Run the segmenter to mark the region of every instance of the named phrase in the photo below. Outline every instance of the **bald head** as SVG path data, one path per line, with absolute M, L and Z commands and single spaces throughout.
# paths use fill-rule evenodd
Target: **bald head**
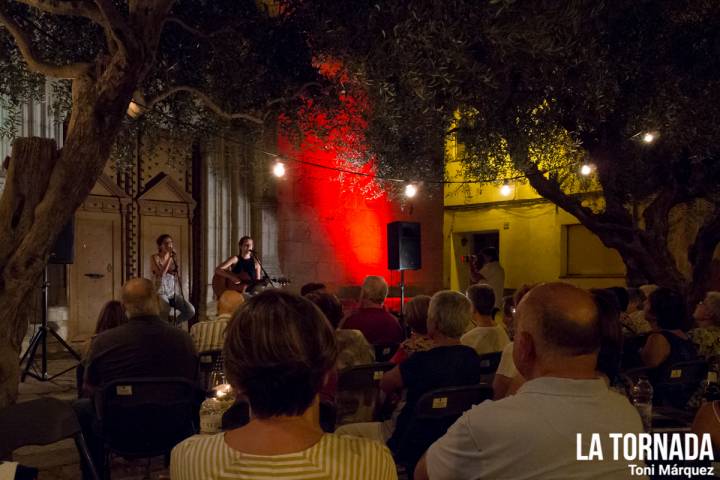
M 518 332 L 528 332 L 533 338 L 538 355 L 549 354 L 570 357 L 591 354 L 598 351 L 600 347 L 600 332 L 597 307 L 590 292 L 571 285 L 557 282 L 538 285 L 528 292 L 518 305 L 515 319 Z
M 133 278 L 126 282 L 122 287 L 121 296 L 122 303 L 125 308 L 128 318 L 149 315 L 159 315 L 160 310 L 157 296 L 153 284 L 150 280 L 143 278 Z
M 218 302 L 217 311 L 218 315 L 222 315 L 227 314 L 232 315 L 244 302 L 244 298 L 242 294 L 236 291 L 232 290 L 226 290 L 221 296 Z

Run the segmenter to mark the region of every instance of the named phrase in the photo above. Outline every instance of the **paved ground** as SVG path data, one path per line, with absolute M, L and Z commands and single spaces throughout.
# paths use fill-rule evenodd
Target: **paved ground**
M 74 443 L 71 439 L 45 446 L 30 446 L 19 449 L 14 452 L 14 460 L 28 466 L 32 466 L 40 469 L 40 480 L 80 480 L 79 457 Z M 77 398 L 75 369 L 73 369 L 51 381 L 42 382 L 29 377 L 20 386 L 19 402 L 27 401 L 43 397 L 55 397 L 69 402 Z M 122 459 L 114 459 L 111 475 L 112 480 L 139 480 L 145 478 L 147 461 L 141 460 L 128 462 Z M 57 346 L 50 344 L 49 349 L 53 353 L 49 354 L 48 372 L 50 376 L 78 363 L 69 354 L 58 352 Z M 163 464 L 163 459 L 159 457 L 152 460 L 150 470 L 152 479 L 170 478 Z

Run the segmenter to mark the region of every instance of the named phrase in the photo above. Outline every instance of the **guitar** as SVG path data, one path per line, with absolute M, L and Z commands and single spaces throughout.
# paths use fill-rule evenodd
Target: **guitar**
M 216 273 L 212 279 L 212 288 L 216 298 L 219 299 L 222 294 L 227 290 L 233 290 L 242 293 L 252 293 L 255 288 L 259 286 L 267 286 L 271 281 L 283 287 L 291 283 L 286 277 L 275 277 L 268 279 L 260 279 L 252 280 L 246 272 L 242 272 L 237 274 L 226 272 L 234 278 L 233 280 Z

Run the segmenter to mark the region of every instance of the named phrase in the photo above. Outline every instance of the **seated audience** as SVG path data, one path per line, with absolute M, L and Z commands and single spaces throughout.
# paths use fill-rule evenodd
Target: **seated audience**
M 221 295 L 217 305 L 217 316 L 204 321 L 199 322 L 192 326 L 190 333 L 198 352 L 221 349 L 224 342 L 225 332 L 227 325 L 233 314 L 244 302 L 244 295 L 234 290 L 227 290 Z
M 500 352 L 510 341 L 503 327 L 495 324 L 493 316 L 496 301 L 492 287 L 484 284 L 471 285 L 467 290 L 467 296 L 473 306 L 473 310 L 471 322 L 474 327 L 465 333 L 461 338 L 461 343 L 471 347 L 480 355 L 495 352 Z
M 429 335 L 433 342 L 433 347 L 429 350 L 414 353 L 410 358 L 385 373 L 380 383 L 380 388 L 387 393 L 396 393 L 406 389 L 406 402 L 395 423 L 389 422 L 376 422 L 345 425 L 337 430 L 339 434 L 356 435 L 379 440 L 387 440 L 391 450 L 397 449 L 410 422 L 417 402 L 423 394 L 439 388 L 475 384 L 480 381 L 480 359 L 473 349 L 460 344 L 459 339 L 471 317 L 471 305 L 468 299 L 459 292 L 441 291 L 433 295 L 429 306 L 427 327 Z
M 369 343 L 373 344 L 394 343 L 401 343 L 404 339 L 404 332 L 396 317 L 391 314 L 384 309 L 384 303 L 388 293 L 388 285 L 382 277 L 376 276 L 367 276 L 361 288 L 360 303 L 359 308 L 345 319 L 341 326 L 342 329 L 355 329 L 361 331 Z
M 514 336 L 514 323 L 515 303 L 512 295 L 504 296 L 503 317 L 503 322 L 507 335 L 511 341 Z
M 83 346 L 83 357 L 87 357 L 92 342 L 97 336 L 103 332 L 114 328 L 127 322 L 127 318 L 122 303 L 116 300 L 112 300 L 107 302 L 100 311 L 96 324 L 96 328 L 94 334 Z
M 427 330 L 427 315 L 431 297 L 426 295 L 417 295 L 410 300 L 405 306 L 405 321 L 410 329 L 410 336 L 402 342 L 398 350 L 390 360 L 393 363 L 400 364 L 416 352 L 429 350 L 433 345 Z
M 622 312 L 620 320 L 623 330 L 624 336 L 635 336 L 649 333 L 652 329 L 649 322 L 645 319 L 644 305 L 646 298 L 642 290 L 638 288 L 627 288 L 628 301 L 628 305 L 624 312 Z
M 618 296 L 610 289 L 598 289 L 591 292 L 597 308 L 601 343 L 597 363 L 597 371 L 609 386 L 617 385 L 619 381 L 622 353 L 622 331 L 619 319 L 622 306 L 618 304 Z
M 446 434 L 432 445 L 416 467 L 414 479 L 453 480 L 484 478 L 531 479 L 560 478 L 626 478 L 628 474 L 627 460 L 614 461 L 611 455 L 605 455 L 604 460 L 577 461 L 577 437 L 582 433 L 582 450 L 588 452 L 592 434 L 599 434 L 604 440 L 611 433 L 641 433 L 643 429 L 639 414 L 626 398 L 609 390 L 606 384 L 596 373 L 597 358 L 601 343 L 597 306 L 587 291 L 562 283 L 547 283 L 533 288 L 517 306 L 514 351 L 515 364 L 527 381 L 514 396 L 497 401 L 486 401 L 468 411 L 450 428 Z
M 160 305 L 158 296 L 151 281 L 143 278 L 130 279 L 122 288 L 121 299 L 128 318 L 126 323 L 98 335 L 92 343 L 88 357 L 84 381 L 84 391 L 90 398 L 96 389 L 113 380 L 132 377 L 182 377 L 195 381 L 197 371 L 197 357 L 191 337 L 187 332 L 174 327 L 160 318 Z M 77 400 L 73 405 L 98 471 L 102 471 L 104 461 L 103 442 L 97 433 L 97 423 L 93 402 L 91 398 Z
M 669 367 L 678 362 L 693 360 L 697 355 L 695 346 L 682 329 L 685 317 L 685 305 L 683 297 L 677 292 L 667 288 L 658 288 L 651 293 L 645 305 L 645 314 L 653 329 L 649 335 L 641 352 L 641 357 L 645 366 L 653 368 L 651 375 L 651 381 L 657 380 L 668 371 Z
M 327 318 L 335 333 L 335 337 L 338 351 L 338 356 L 336 364 L 337 370 L 341 370 L 351 366 L 368 364 L 374 362 L 375 358 L 374 350 L 359 330 L 349 329 L 337 329 L 343 317 L 343 310 L 341 304 L 335 295 L 315 291 L 305 296 L 321 309 Z
M 312 282 L 303 285 L 300 290 L 300 296 L 306 296 L 311 293 L 328 293 L 326 285 L 322 283 L 312 283 Z
M 336 361 L 337 353 L 334 334 L 323 314 L 307 299 L 278 290 L 267 290 L 253 297 L 240 308 L 230 323 L 223 352 L 226 372 L 234 389 L 245 394 L 249 402 L 251 415 L 250 422 L 239 428 L 211 436 L 194 436 L 180 443 L 172 451 L 170 473 L 173 480 L 252 478 L 316 478 L 384 480 L 397 478 L 394 462 L 388 450 L 381 444 L 364 439 L 325 434 L 320 427 L 318 392 Z
M 695 328 L 688 332 L 689 337 L 697 347 L 699 354 L 708 357 L 720 355 L 720 292 L 711 291 L 707 293 L 703 301 L 699 302 L 694 311 L 693 316 L 695 323 Z

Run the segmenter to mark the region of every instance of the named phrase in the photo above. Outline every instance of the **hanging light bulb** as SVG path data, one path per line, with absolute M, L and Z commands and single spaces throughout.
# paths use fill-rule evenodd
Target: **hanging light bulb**
M 416 196 L 418 189 L 416 185 L 412 183 L 408 183 L 405 187 L 405 196 L 409 198 L 412 198 Z
M 273 175 L 279 178 L 284 177 L 286 171 L 285 167 L 283 163 L 279 161 L 277 161 L 273 167 Z
M 644 143 L 649 144 L 655 141 L 656 137 L 656 134 L 652 132 L 645 132 L 647 133 L 643 134 L 642 139 Z
M 512 193 L 512 189 L 507 180 L 506 179 L 500 189 L 500 192 L 502 196 L 508 196 Z
M 587 164 L 583 164 L 580 169 L 580 171 L 581 175 L 586 176 L 590 175 L 592 173 L 592 169 L 591 165 Z

